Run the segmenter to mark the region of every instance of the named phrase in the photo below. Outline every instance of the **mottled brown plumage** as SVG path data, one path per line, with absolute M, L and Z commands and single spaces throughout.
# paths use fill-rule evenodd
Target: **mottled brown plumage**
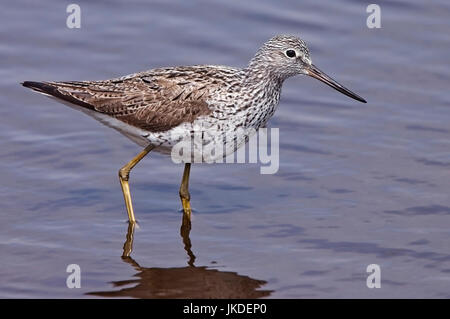
M 116 124 L 111 125 L 126 134 L 145 136 L 150 144 L 170 147 L 178 141 L 171 130 L 176 128 L 189 134 L 193 129 L 192 124 L 196 122 L 213 135 L 226 135 L 233 132 L 238 128 L 257 129 L 264 125 L 273 114 L 278 104 L 282 83 L 286 78 L 299 74 L 305 74 L 318 78 L 339 91 L 361 101 L 366 102 L 361 98 L 326 76 L 311 63 L 309 52 L 303 40 L 290 36 L 276 36 L 267 42 L 259 49 L 247 68 L 240 69 L 223 66 L 195 66 L 164 68 L 155 69 L 126 76 L 120 78 L 101 81 L 39 82 L 23 82 L 24 86 L 115 119 L 145 132 L 135 133 Z
M 206 102 L 210 92 L 215 90 L 218 81 L 208 84 L 200 78 L 208 74 L 206 67 L 189 68 L 181 67 L 180 68 L 156 69 L 116 79 L 101 81 L 40 82 L 24 82 L 24 86 L 26 86 L 69 102 L 115 118 L 125 123 L 149 132 L 161 132 L 166 131 L 184 122 L 193 122 L 197 117 L 210 114 L 211 110 Z
M 366 102 L 363 98 L 350 91 L 326 75 L 312 64 L 308 49 L 304 41 L 296 37 L 281 35 L 269 40 L 258 50 L 246 68 L 241 69 L 223 66 L 211 66 L 211 65 L 155 69 L 105 81 L 55 82 L 23 82 L 24 86 L 67 102 L 126 135 L 145 149 L 119 171 L 119 176 L 130 221 L 135 222 L 128 182 L 130 170 L 153 149 L 171 152 L 173 161 L 177 156 L 177 146 L 183 145 L 183 160 L 186 164 L 180 191 L 184 212 L 190 217 L 190 207 L 188 185 L 191 159 L 209 162 L 220 160 L 244 144 L 248 137 L 266 124 L 275 111 L 279 101 L 282 85 L 285 79 L 299 74 L 308 75 L 318 79 L 342 93 L 362 102 Z

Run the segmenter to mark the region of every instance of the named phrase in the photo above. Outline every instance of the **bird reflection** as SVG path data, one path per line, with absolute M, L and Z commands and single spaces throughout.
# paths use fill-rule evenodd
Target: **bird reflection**
M 268 290 L 257 290 L 261 287 L 266 284 L 266 281 L 258 280 L 232 272 L 220 271 L 216 269 L 210 269 L 204 266 L 198 267 L 194 265 L 196 257 L 192 251 L 192 244 L 190 238 L 191 222 L 183 213 L 183 219 L 180 231 L 185 250 L 188 256 L 188 267 L 166 268 L 146 268 L 141 266 L 130 256 L 133 248 L 133 243 L 135 227 L 133 223 L 129 223 L 126 239 L 123 248 L 122 260 L 132 266 L 137 272 L 133 279 L 113 282 L 114 287 L 121 290 L 97 292 L 91 292 L 87 295 L 106 297 L 158 298 L 188 298 L 192 299 L 199 298 L 225 298 L 229 299 L 234 298 L 257 298 L 269 296 L 272 292 Z

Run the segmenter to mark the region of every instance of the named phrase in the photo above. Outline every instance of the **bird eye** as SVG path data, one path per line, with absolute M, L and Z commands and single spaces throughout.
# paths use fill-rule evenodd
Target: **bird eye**
M 292 58 L 296 57 L 296 53 L 295 50 L 290 49 L 285 52 L 285 53 L 287 57 Z

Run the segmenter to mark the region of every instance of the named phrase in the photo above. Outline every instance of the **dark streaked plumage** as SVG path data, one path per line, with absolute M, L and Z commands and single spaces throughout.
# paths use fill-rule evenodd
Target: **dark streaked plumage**
M 199 116 L 211 114 L 211 110 L 205 101 L 212 87 L 200 80 L 202 75 L 206 73 L 206 68 L 184 68 L 157 69 L 128 76 L 122 78 L 103 81 L 37 82 L 24 82 L 23 85 L 69 102 L 115 118 L 125 123 L 150 132 L 164 132 L 184 122 L 192 122 Z
M 164 151 L 174 150 L 176 143 L 194 140 L 193 156 L 209 163 L 233 152 L 248 139 L 248 135 L 266 124 L 269 119 L 274 113 L 279 101 L 282 84 L 286 78 L 300 74 L 308 75 L 318 79 L 342 93 L 361 102 L 366 102 L 363 98 L 350 91 L 329 77 L 312 64 L 309 51 L 304 41 L 296 37 L 281 35 L 269 40 L 259 49 L 246 68 L 241 69 L 223 66 L 214 66 L 206 65 L 155 69 L 114 79 L 101 81 L 39 82 L 25 81 L 23 85 L 37 91 L 63 101 L 123 133 L 145 149 L 119 171 L 119 176 L 130 222 L 135 222 L 128 182 L 130 170 L 153 149 Z M 188 188 L 190 164 L 186 163 L 180 190 L 184 212 L 190 218 L 191 213 Z M 203 144 L 216 149 L 222 147 L 223 152 L 204 152 Z M 233 141 L 231 146 L 223 141 Z
M 120 78 L 100 81 L 38 82 L 25 81 L 22 85 L 100 114 L 116 119 L 125 124 L 141 130 L 137 133 L 116 124 L 108 124 L 127 134 L 145 136 L 147 141 L 156 145 L 171 146 L 170 137 L 164 133 L 178 127 L 190 132 L 193 122 L 199 121 L 212 131 L 233 131 L 238 127 L 259 129 L 272 116 L 278 103 L 282 84 L 286 78 L 299 74 L 315 75 L 308 70 L 312 66 L 309 52 L 304 41 L 292 36 L 276 36 L 267 42 L 259 49 L 247 68 L 240 69 L 223 66 L 199 66 L 164 68 L 155 69 L 125 76 Z M 336 89 L 361 101 L 366 101 L 340 86 L 333 85 Z M 287 56 L 287 50 L 292 50 L 296 53 L 294 58 Z M 141 138 L 141 144 L 145 145 Z

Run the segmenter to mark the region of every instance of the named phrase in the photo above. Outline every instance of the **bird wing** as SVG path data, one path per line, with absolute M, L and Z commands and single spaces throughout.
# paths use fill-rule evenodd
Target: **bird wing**
M 23 85 L 40 92 L 113 117 L 125 123 L 150 132 L 161 132 L 166 131 L 184 122 L 192 122 L 200 116 L 210 114 L 211 110 L 206 102 L 208 87 L 197 81 L 188 80 L 180 74 L 172 73 L 160 75 L 156 73 L 143 73 L 105 81 L 36 82 L 26 81 Z

